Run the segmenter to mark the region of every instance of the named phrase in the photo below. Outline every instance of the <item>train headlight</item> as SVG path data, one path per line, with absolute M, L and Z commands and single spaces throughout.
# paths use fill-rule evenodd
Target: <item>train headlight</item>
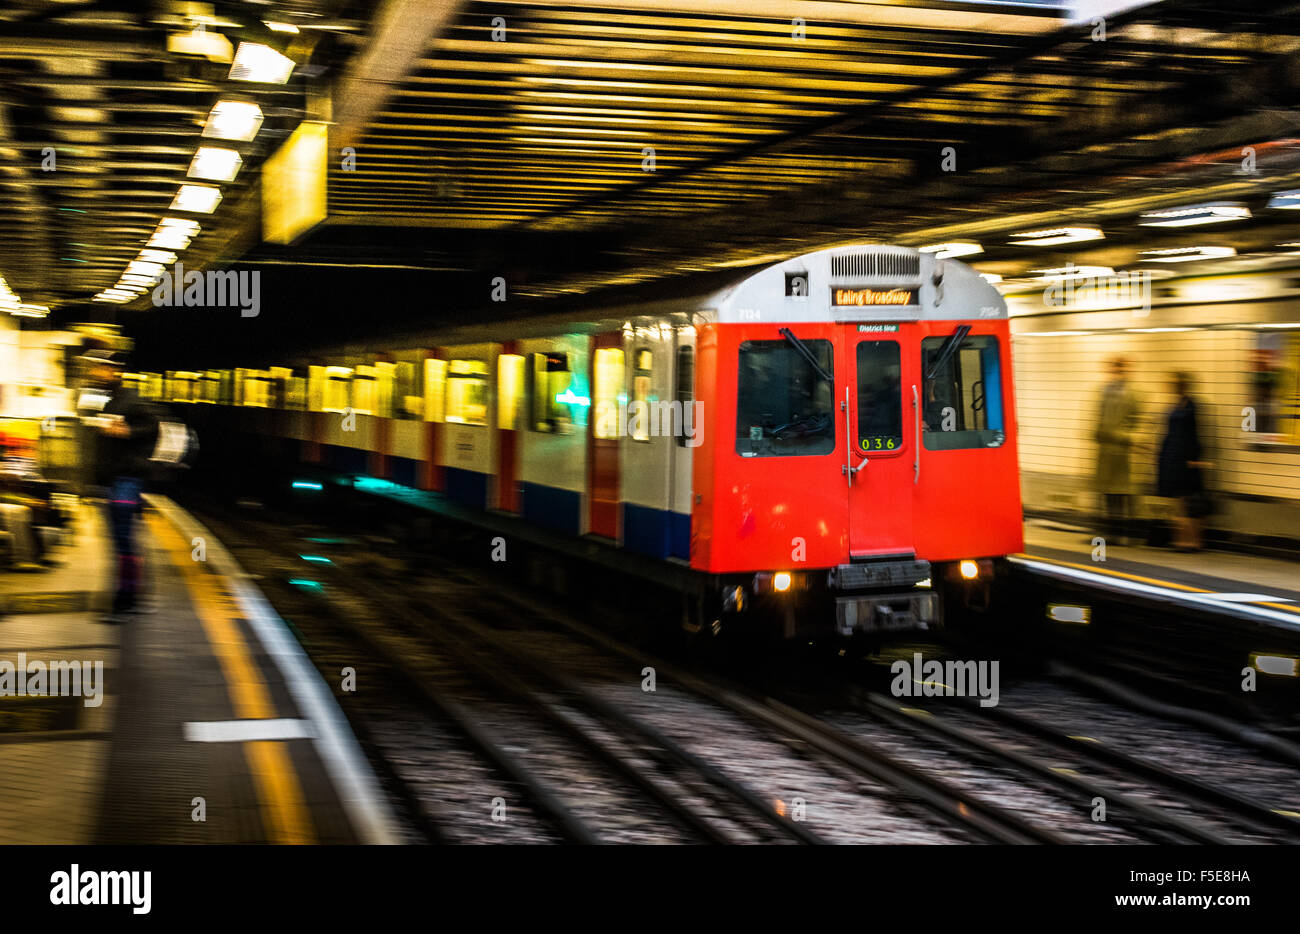
M 966 580 L 974 580 L 978 578 L 979 574 L 979 568 L 977 562 L 970 560 L 964 560 L 960 562 L 959 571 L 962 578 Z
M 790 589 L 792 582 L 791 574 L 787 572 L 778 572 L 773 576 L 772 581 L 774 590 L 778 592 L 785 592 Z

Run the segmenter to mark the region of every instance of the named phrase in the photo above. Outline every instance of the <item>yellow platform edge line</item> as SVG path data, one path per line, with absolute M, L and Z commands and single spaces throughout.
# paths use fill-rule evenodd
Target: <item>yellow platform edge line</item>
M 1209 594 L 1216 592 L 1170 581 L 1146 577 L 1108 569 L 1068 562 L 1057 559 L 1022 552 L 1011 556 L 1017 558 L 1036 561 L 1111 576 L 1188 592 Z
M 1216 591 L 1193 587 L 1170 581 L 1145 577 L 1097 567 L 1062 561 L 1058 559 L 1021 552 L 1011 556 L 1082 570 L 1195 593 L 1214 594 Z M 1255 605 L 1300 614 L 1300 606 L 1264 601 L 1248 601 L 1247 605 Z M 1252 583 L 1251 586 L 1259 586 Z
M 182 577 L 209 642 L 223 672 L 236 718 L 242 719 L 270 719 L 276 716 L 274 704 L 236 622 L 237 615 L 230 599 L 220 592 L 211 576 L 191 559 L 190 547 L 165 519 L 150 511 L 147 519 L 150 529 Z M 250 741 L 241 744 L 257 790 L 266 829 L 272 842 L 282 844 L 309 844 L 317 842 L 298 778 L 284 742 L 274 741 Z

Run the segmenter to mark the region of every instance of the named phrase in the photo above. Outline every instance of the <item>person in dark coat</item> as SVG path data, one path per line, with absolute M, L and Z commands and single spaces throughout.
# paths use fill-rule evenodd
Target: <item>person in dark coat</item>
M 1191 384 L 1189 374 L 1176 371 L 1171 378 L 1171 387 L 1177 401 L 1167 415 L 1166 430 L 1160 449 L 1157 467 L 1157 495 L 1178 500 L 1173 546 L 1180 550 L 1199 550 L 1202 546 L 1201 524 L 1207 510 L 1203 473 L 1210 465 L 1203 460 L 1203 449 L 1198 424 L 1198 406 L 1190 394 Z
M 136 523 L 143 504 L 142 495 L 153 471 L 150 459 L 157 442 L 159 421 L 156 411 L 131 388 L 123 385 L 121 361 L 113 353 L 95 352 L 86 358 L 91 379 L 109 398 L 95 418 L 99 428 L 94 475 L 95 483 L 104 489 L 111 539 L 116 559 L 116 581 L 111 613 L 105 621 L 118 623 L 124 614 L 136 609 L 142 576 L 142 561 L 136 541 Z

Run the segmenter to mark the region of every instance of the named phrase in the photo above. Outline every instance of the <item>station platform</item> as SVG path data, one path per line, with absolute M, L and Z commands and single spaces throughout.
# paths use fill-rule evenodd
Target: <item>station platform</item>
M 99 508 L 87 502 L 78 503 L 69 542 L 57 551 L 58 565 L 44 571 L 0 572 L 0 773 L 0 843 L 123 844 L 210 843 L 398 843 L 386 801 L 333 696 L 281 620 L 221 545 L 189 515 L 165 497 L 151 497 L 140 526 L 147 611 L 131 614 L 121 625 L 103 622 L 112 585 L 112 554 Z
M 1208 549 L 1195 552 L 1183 552 L 1140 545 L 1117 545 L 1107 541 L 1102 553 L 1093 542 L 1095 531 L 1046 520 L 1028 519 L 1025 524 L 1025 553 L 1012 559 L 1035 569 L 1080 579 L 1090 575 L 1094 582 L 1138 594 L 1211 609 L 1217 607 L 1229 615 L 1300 632 L 1300 561 Z

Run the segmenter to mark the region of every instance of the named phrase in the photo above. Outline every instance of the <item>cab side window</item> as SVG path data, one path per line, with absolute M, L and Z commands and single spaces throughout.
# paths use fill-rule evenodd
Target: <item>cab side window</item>
M 793 344 L 785 340 L 743 341 L 739 350 L 737 420 L 735 450 L 742 456 L 829 455 L 835 449 L 834 387 Z M 810 340 L 802 343 L 826 374 L 833 373 L 832 346 L 829 340 Z
M 924 381 L 922 404 L 922 436 L 927 450 L 945 450 L 996 447 L 1005 442 L 1005 432 L 1001 383 L 1001 363 L 998 340 L 991 336 L 965 337 L 954 348 L 947 337 L 931 337 L 923 339 L 921 352 Z

